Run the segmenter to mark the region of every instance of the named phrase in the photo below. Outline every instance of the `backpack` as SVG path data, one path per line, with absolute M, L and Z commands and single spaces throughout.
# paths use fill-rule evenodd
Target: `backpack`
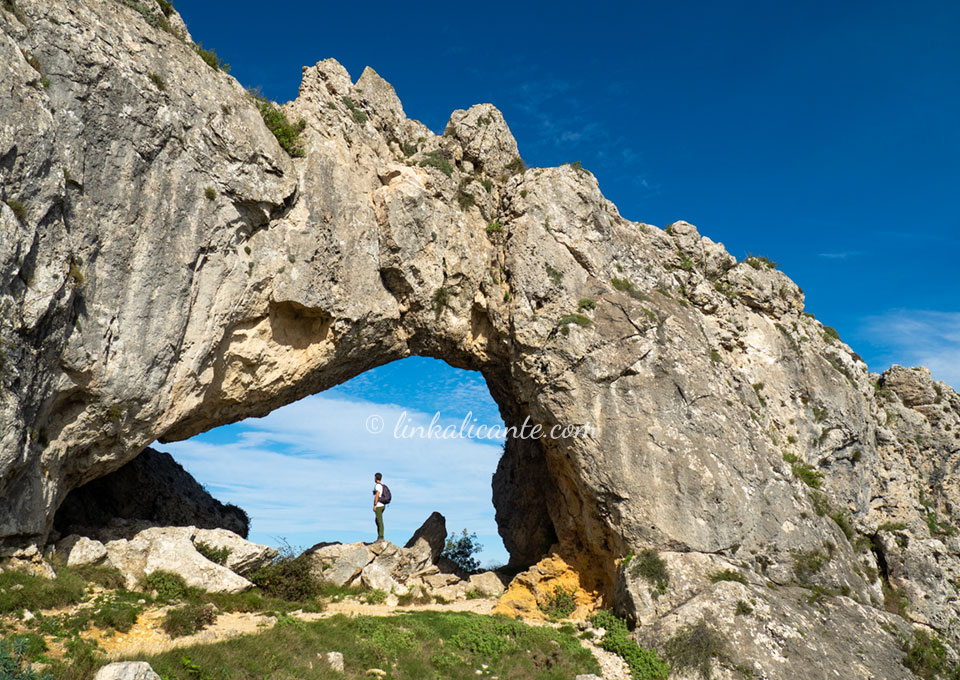
M 384 505 L 388 505 L 392 499 L 392 495 L 390 490 L 388 486 L 381 482 L 382 489 L 382 493 L 380 495 L 379 502 L 383 503 Z

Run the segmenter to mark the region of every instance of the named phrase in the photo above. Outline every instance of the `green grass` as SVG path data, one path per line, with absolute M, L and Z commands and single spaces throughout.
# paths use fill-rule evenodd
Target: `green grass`
M 86 592 L 86 585 L 81 577 L 69 569 L 61 568 L 54 579 L 48 579 L 11 570 L 7 570 L 0 574 L 0 613 L 20 612 L 24 609 L 37 610 L 70 606 L 81 602 Z
M 949 662 L 945 645 L 941 639 L 936 633 L 932 634 L 922 630 L 915 630 L 913 640 L 905 639 L 901 642 L 905 656 L 903 660 L 904 666 L 911 670 L 916 676 L 925 680 L 934 680 L 938 678 L 953 679 L 960 677 L 960 666 L 952 666 Z
M 453 172 L 453 167 L 450 162 L 450 158 L 448 153 L 442 150 L 437 150 L 423 153 L 423 157 L 418 164 L 423 167 L 432 167 L 437 169 L 450 178 Z
M 500 233 L 504 230 L 499 220 L 495 220 L 487 225 L 486 229 L 487 233 Z
M 617 290 L 625 292 L 635 299 L 647 301 L 649 298 L 640 291 L 635 288 L 630 280 L 626 278 L 616 277 L 611 278 L 611 285 Z
M 702 679 L 709 680 L 712 674 L 713 659 L 722 660 L 727 659 L 727 642 L 704 618 L 694 623 L 683 627 L 665 644 L 665 655 L 673 670 L 681 672 L 696 670 Z
M 669 586 L 670 578 L 666 563 L 654 549 L 644 549 L 631 559 L 629 563 L 630 575 L 634 578 L 642 578 L 655 587 L 654 595 L 665 594 Z
M 162 628 L 171 638 L 192 635 L 215 622 L 217 614 L 211 605 L 186 604 L 168 610 L 163 620 Z
M 445 309 L 450 308 L 450 294 L 448 288 L 442 286 L 435 290 L 432 299 L 435 316 L 439 319 Z
M 753 607 L 747 602 L 741 599 L 737 603 L 735 610 L 735 615 L 749 615 L 753 613 Z
M 144 658 L 165 680 L 195 680 L 228 677 L 232 680 L 260 680 L 264 678 L 296 678 L 306 680 L 321 678 L 363 678 L 368 668 L 390 669 L 390 678 L 446 678 L 458 680 L 476 677 L 476 669 L 487 663 L 487 675 L 497 675 L 502 678 L 568 679 L 580 673 L 599 673 L 599 667 L 589 652 L 580 646 L 573 633 L 546 627 L 533 627 L 508 618 L 481 616 L 469 613 L 417 612 L 385 618 L 335 616 L 327 619 L 295 625 L 279 625 L 267 631 L 214 644 L 188 647 Z M 317 655 L 332 649 L 344 654 L 345 672 L 338 675 L 317 659 Z
M 596 614 L 591 620 L 592 624 L 596 627 L 604 629 L 605 633 L 599 644 L 601 648 L 619 655 L 627 663 L 633 680 L 664 680 L 670 675 L 670 666 L 654 651 L 643 648 L 630 638 L 628 629 L 624 620 L 617 617 L 608 611 L 604 610 Z
M 807 583 L 812 576 L 820 571 L 830 560 L 831 556 L 818 549 L 807 551 L 794 553 L 794 574 L 801 583 Z
M 505 166 L 506 170 L 512 175 L 520 174 L 526 171 L 527 167 L 524 161 L 518 156 Z
M 300 135 L 306 127 L 306 121 L 302 118 L 295 124 L 291 123 L 283 112 L 268 99 L 260 95 L 258 91 L 252 89 L 249 93 L 260 113 L 267 127 L 276 138 L 281 147 L 292 157 L 302 157 L 306 154 L 300 143 Z
M 722 362 L 722 357 L 717 349 L 713 348 L 710 352 L 710 358 L 713 363 L 718 363 Z
M 582 314 L 576 313 L 563 316 L 559 319 L 558 323 L 561 333 L 565 336 L 569 334 L 569 326 L 572 324 L 576 325 L 582 328 L 590 328 L 593 324 L 592 320 Z
M 726 570 L 712 572 L 707 576 L 712 583 L 717 583 L 723 581 L 732 581 L 740 583 L 744 585 L 748 585 L 748 582 L 745 576 L 741 573 L 732 569 L 724 569 Z
M 822 331 L 822 336 L 825 341 L 829 343 L 832 342 L 839 341 L 840 337 L 838 331 L 832 327 L 824 325 Z

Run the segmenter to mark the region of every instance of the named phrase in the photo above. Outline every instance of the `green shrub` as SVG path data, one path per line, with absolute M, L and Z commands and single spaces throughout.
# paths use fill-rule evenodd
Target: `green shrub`
M 824 325 L 822 331 L 823 338 L 826 342 L 830 342 L 839 341 L 840 339 L 839 333 L 833 328 L 829 326 Z
M 475 588 L 465 591 L 465 596 L 467 600 L 477 599 L 481 599 L 485 597 L 484 592 L 478 589 Z
M 417 145 L 415 144 L 404 142 L 401 147 L 402 150 L 405 156 L 409 157 L 414 155 L 417 153 L 418 149 Z
M 450 162 L 450 157 L 449 153 L 443 150 L 437 150 L 423 153 L 424 158 L 420 160 L 419 165 L 425 167 L 433 167 L 439 170 L 448 177 L 452 176 L 453 171 L 453 167 Z
M 300 119 L 295 126 L 290 122 L 281 110 L 265 97 L 261 96 L 258 91 L 252 89 L 249 93 L 258 109 L 267 127 L 276 138 L 281 147 L 292 157 L 302 157 L 306 154 L 300 143 L 300 135 L 306 127 L 306 120 Z
M 475 555 L 482 550 L 482 545 L 478 541 L 475 533 L 469 533 L 464 528 L 459 536 L 455 534 L 447 537 L 441 556 L 451 560 L 459 568 L 468 573 L 473 573 L 479 571 L 480 564 Z
M 582 167 L 582 162 L 578 160 L 568 164 L 571 168 L 579 172 L 583 172 L 589 174 L 589 171 Z
M 112 629 L 122 632 L 128 632 L 136 622 L 141 610 L 139 606 L 131 602 L 119 599 L 99 598 L 95 608 L 89 620 L 100 629 Z
M 224 565 L 231 554 L 231 550 L 226 547 L 216 547 L 201 541 L 197 541 L 194 545 L 195 549 L 208 560 L 220 565 Z
M 708 575 L 708 577 L 712 583 L 717 583 L 723 581 L 732 581 L 740 583 L 744 585 L 748 585 L 748 582 L 745 576 L 741 573 L 733 569 L 725 569 L 725 570 L 713 572 Z
M 710 358 L 712 362 L 717 363 L 722 362 L 722 357 L 717 349 L 713 348 L 710 352 Z
M 562 335 L 568 335 L 569 331 L 568 328 L 571 323 L 583 328 L 590 328 L 593 324 L 592 320 L 581 314 L 575 313 L 566 315 L 560 318 L 558 322 Z
M 184 598 L 187 594 L 188 588 L 182 576 L 171 572 L 161 570 L 157 570 L 149 574 L 144 575 L 140 581 L 141 588 L 147 591 L 156 591 L 156 598 L 160 601 L 166 602 Z
M 591 620 L 592 626 L 604 629 L 605 633 L 599 644 L 601 648 L 619 655 L 628 664 L 633 680 L 665 680 L 670 673 L 670 666 L 654 651 L 643 648 L 630 638 L 626 623 L 608 611 L 604 610 L 597 613 Z
M 799 457 L 792 453 L 786 452 L 782 454 L 783 460 L 791 465 L 792 474 L 802 481 L 808 486 L 815 489 L 821 488 L 823 479 L 823 475 L 808 464 L 799 459 Z
M 751 254 L 746 257 L 744 261 L 753 268 L 757 270 L 766 269 L 777 269 L 777 263 L 770 259 L 764 256 Z
M 740 598 L 737 603 L 735 611 L 735 615 L 750 615 L 753 611 L 753 607 L 748 603 Z
M 584 311 L 588 311 L 592 310 L 596 308 L 596 304 L 594 300 L 590 298 L 585 297 L 579 299 L 578 306 L 578 310 Z
M 856 536 L 856 532 L 851 523 L 847 512 L 841 509 L 835 511 L 830 514 L 831 519 L 835 522 L 844 534 L 847 539 L 852 542 Z
M 215 622 L 217 616 L 214 608 L 210 605 L 187 604 L 168 610 L 163 620 L 162 628 L 172 638 L 194 634 Z
M 312 571 L 312 564 L 306 554 L 295 557 L 289 554 L 279 556 L 269 564 L 246 575 L 246 578 L 256 585 L 266 595 L 288 601 L 303 602 L 316 599 L 320 592 L 320 583 Z
M 520 174 L 526 171 L 527 167 L 524 161 L 518 156 L 505 166 L 506 170 L 512 175 Z
M 214 201 L 217 197 L 217 191 L 213 187 L 209 186 L 205 188 L 204 193 L 207 200 Z
M 368 604 L 375 605 L 383 604 L 387 598 L 387 592 L 381 589 L 372 589 L 365 592 L 359 597 L 362 601 Z
M 957 528 L 952 525 L 948 522 L 940 520 L 935 511 L 929 509 L 925 517 L 926 523 L 931 536 L 936 538 L 957 536 L 958 532 Z
M 194 44 L 194 51 L 203 59 L 203 61 L 216 71 L 221 71 L 225 73 L 229 73 L 230 67 L 221 60 L 213 49 L 208 50 L 202 47 L 202 43 L 198 43 Z
M 644 549 L 630 561 L 630 573 L 633 578 L 642 578 L 655 587 L 654 594 L 666 594 L 669 584 L 669 574 L 666 563 L 654 549 Z
M 576 589 L 568 590 L 558 585 L 554 587 L 554 592 L 547 603 L 539 606 L 540 610 L 550 619 L 561 619 L 570 616 L 576 608 Z
M 50 85 L 52 84 L 48 76 L 44 76 L 40 79 L 40 83 L 44 90 L 45 89 L 49 89 Z
M 450 307 L 450 295 L 449 291 L 445 286 L 441 286 L 433 294 L 432 299 L 435 316 L 439 319 L 445 309 Z
M 830 555 L 826 554 L 818 549 L 794 553 L 794 574 L 801 583 L 807 582 L 811 577 L 822 569 L 831 559 Z
M 707 680 L 711 677 L 713 659 L 723 660 L 727 657 L 726 646 L 726 641 L 705 619 L 701 619 L 695 623 L 684 626 L 665 644 L 665 655 L 673 670 L 681 672 L 695 669 L 699 671 L 700 677 Z
M 361 110 L 349 96 L 343 96 L 342 100 L 344 104 L 350 111 L 355 122 L 362 125 L 367 122 L 368 118 L 367 114 Z
M 545 269 L 548 276 L 555 285 L 560 285 L 562 281 L 563 277 L 563 273 L 553 267 L 549 263 L 545 263 Z
M 12 211 L 17 219 L 22 222 L 26 219 L 27 212 L 24 204 L 18 200 L 10 199 L 5 201 L 7 205 Z
M 149 80 L 156 86 L 158 90 L 163 91 L 166 89 L 165 81 L 163 77 L 151 71 L 148 75 Z
M 913 640 L 904 640 L 903 645 L 903 650 L 906 654 L 902 663 L 918 677 L 927 680 L 932 680 L 943 677 L 955 678 L 957 669 L 953 669 L 953 673 L 947 674 L 950 670 L 945 646 L 942 641 L 935 633 L 932 635 L 922 630 L 915 630 Z
M 30 663 L 31 657 L 29 651 L 31 644 L 26 638 L 19 636 L 9 640 L 0 637 L 0 679 L 5 680 L 52 680 L 52 676 L 47 673 L 40 674 L 30 669 Z
M 499 233 L 503 232 L 503 228 L 499 220 L 495 220 L 486 226 L 486 231 L 489 233 Z
M 614 277 L 611 280 L 611 285 L 617 290 L 628 293 L 632 297 L 639 300 L 648 300 L 647 296 L 635 288 L 630 280 L 626 278 Z

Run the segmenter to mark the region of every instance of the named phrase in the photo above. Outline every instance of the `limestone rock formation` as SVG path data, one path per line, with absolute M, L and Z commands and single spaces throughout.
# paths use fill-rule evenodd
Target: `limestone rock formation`
M 149 663 L 145 662 L 114 662 L 102 667 L 97 673 L 94 680 L 160 680 L 160 676 L 155 673 Z
M 589 581 L 594 594 L 639 621 L 638 638 L 708 613 L 759 677 L 777 677 L 785 657 L 810 659 L 810 677 L 909 677 L 897 637 L 927 627 L 956 646 L 960 606 L 951 585 L 960 573 L 959 396 L 924 371 L 896 367 L 878 376 L 833 332 L 804 311 L 802 290 L 761 257 L 740 261 L 685 221 L 659 228 L 626 220 L 602 194 L 593 175 L 578 167 L 524 169 L 502 116 L 487 104 L 454 114 L 442 137 L 406 117 L 394 89 L 368 68 L 356 82 L 332 59 L 305 68 L 298 98 L 282 107 L 291 120 L 304 120 L 302 159 L 285 154 L 239 83 L 200 60 L 175 15 L 164 24 L 143 3 L 108 0 L 19 0 L 0 14 L 0 267 L 0 543 L 3 556 L 33 564 L 53 527 L 56 510 L 72 490 L 124 466 L 154 440 L 171 441 L 279 407 L 395 359 L 422 354 L 482 372 L 507 424 L 585 428 L 567 436 L 509 440 L 492 486 L 498 526 L 517 569 L 554 553 Z M 662 609 L 618 560 L 648 548 L 663 553 L 672 577 L 692 597 L 673 611 Z M 743 574 L 748 584 L 703 578 L 716 559 Z M 730 618 L 730 600 L 748 595 L 748 589 L 756 619 Z M 859 625 L 872 636 L 865 644 L 844 636 Z M 367 563 L 344 570 L 345 582 L 356 579 Z M 367 560 L 366 548 L 351 548 L 354 565 Z M 798 589 L 822 595 L 805 602 Z
M 61 535 L 77 534 L 93 535 L 116 520 L 142 520 L 158 526 L 193 526 L 209 529 L 222 529 L 245 538 L 249 528 L 249 521 L 244 511 L 236 506 L 225 505 L 213 497 L 167 453 L 147 448 L 131 461 L 119 469 L 71 491 L 60 506 L 54 518 L 54 529 Z

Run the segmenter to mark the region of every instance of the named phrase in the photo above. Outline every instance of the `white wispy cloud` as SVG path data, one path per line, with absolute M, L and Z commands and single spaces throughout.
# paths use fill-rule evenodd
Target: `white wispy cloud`
M 385 515 L 388 539 L 401 545 L 434 509 L 445 515 L 450 532 L 465 527 L 477 533 L 485 545 L 484 559 L 503 562 L 508 558 L 499 541 L 493 515 L 491 480 L 502 450 L 502 442 L 455 439 L 394 438 L 393 430 L 404 411 L 414 424 L 428 425 L 434 414 L 323 393 L 303 399 L 260 418 L 225 427 L 232 437 L 219 432 L 216 437 L 199 437 L 158 447 L 166 450 L 218 498 L 242 506 L 252 518 L 251 540 L 276 545 L 280 536 L 302 546 L 325 540 L 370 540 L 374 539 L 372 503 L 373 473 L 380 471 L 396 497 Z M 385 428 L 378 434 L 370 433 L 365 426 L 373 414 L 381 417 Z M 458 421 L 453 416 L 440 420 L 444 426 Z M 477 395 L 466 388 L 465 402 Z
M 818 257 L 826 259 L 846 259 L 857 255 L 860 253 L 857 251 L 849 251 L 847 252 L 831 252 L 819 253 Z
M 910 366 L 922 365 L 929 368 L 934 378 L 946 382 L 960 391 L 960 312 L 950 312 L 923 310 L 897 309 L 864 320 L 863 332 L 874 345 L 883 348 L 882 359 L 885 363 L 884 369 L 893 363 Z

